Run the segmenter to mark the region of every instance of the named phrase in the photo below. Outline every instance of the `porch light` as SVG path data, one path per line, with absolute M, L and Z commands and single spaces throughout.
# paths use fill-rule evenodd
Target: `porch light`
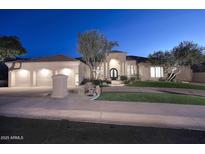
M 111 59 L 110 61 L 110 65 L 115 66 L 118 64 L 118 60 L 114 59 Z

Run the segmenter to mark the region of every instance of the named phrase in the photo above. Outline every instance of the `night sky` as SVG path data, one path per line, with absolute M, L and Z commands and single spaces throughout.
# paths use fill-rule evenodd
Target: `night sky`
M 179 43 L 179 42 L 184 40 L 193 41 L 201 45 L 205 45 L 205 10 L 0 10 L 0 35 L 14 35 L 20 38 L 24 46 L 28 50 L 28 54 L 24 57 L 37 57 L 58 54 L 62 54 L 73 57 L 78 57 L 77 48 L 77 33 L 93 29 L 100 30 L 109 40 L 118 41 L 119 47 L 114 49 L 125 51 L 130 55 L 146 56 L 154 51 L 161 50 L 170 49 Z

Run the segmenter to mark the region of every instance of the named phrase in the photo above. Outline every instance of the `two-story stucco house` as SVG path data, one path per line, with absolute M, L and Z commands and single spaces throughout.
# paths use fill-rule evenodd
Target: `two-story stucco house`
M 83 79 L 90 77 L 90 72 L 89 68 L 82 60 L 78 59 L 74 59 L 61 55 L 57 55 L 55 56 L 48 56 L 48 57 L 32 59 L 11 61 L 6 63 L 9 69 L 8 79 L 9 81 L 9 87 L 33 87 L 52 86 L 52 76 L 55 74 L 63 74 L 68 76 L 68 87 L 75 87 L 79 85 Z M 100 79 L 115 80 L 119 80 L 121 75 L 125 76 L 130 77 L 138 75 L 141 80 L 157 80 L 160 78 L 165 76 L 163 67 L 157 66 L 153 66 L 149 63 L 148 59 L 144 57 L 132 56 L 128 56 L 126 52 L 118 51 L 112 51 L 106 58 L 103 63 L 101 63 L 97 70 L 97 77 Z M 192 70 L 186 66 L 182 71 L 176 78 L 179 80 L 188 81 L 192 81 Z

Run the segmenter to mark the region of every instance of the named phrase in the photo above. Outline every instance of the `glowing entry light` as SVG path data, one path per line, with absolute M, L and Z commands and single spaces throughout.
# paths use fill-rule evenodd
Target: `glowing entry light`
M 114 59 L 111 59 L 110 61 L 110 65 L 114 67 L 116 67 L 117 63 L 118 65 L 118 60 Z
M 48 76 L 50 72 L 48 69 L 41 69 L 40 71 L 41 75 L 46 76 Z
M 62 71 L 62 74 L 69 76 L 71 74 L 71 70 L 67 68 L 63 68 L 65 69 L 62 69 L 61 73 Z
M 27 77 L 29 75 L 29 71 L 27 70 L 26 70 L 23 69 L 19 70 L 19 76 L 22 77 Z

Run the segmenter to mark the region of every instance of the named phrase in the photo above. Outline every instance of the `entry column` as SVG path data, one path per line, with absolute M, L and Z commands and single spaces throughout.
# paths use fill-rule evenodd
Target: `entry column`
M 109 62 L 107 62 L 107 78 L 110 79 L 110 69 Z

